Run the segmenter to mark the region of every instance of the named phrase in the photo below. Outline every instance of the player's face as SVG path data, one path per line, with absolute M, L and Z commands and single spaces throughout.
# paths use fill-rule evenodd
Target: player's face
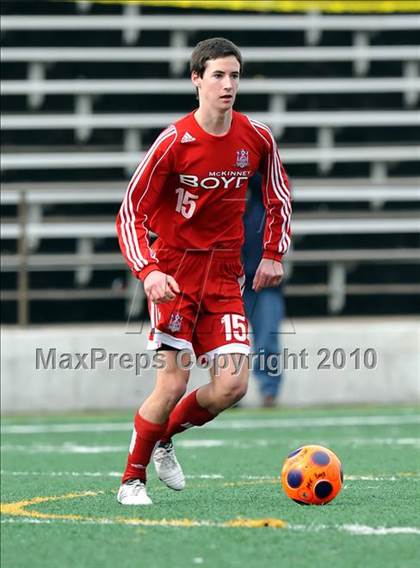
M 202 78 L 196 73 L 192 73 L 192 81 L 199 91 L 200 105 L 204 105 L 216 110 L 225 111 L 231 109 L 234 103 L 239 84 L 240 72 L 240 65 L 236 57 L 232 56 L 206 61 L 206 68 Z

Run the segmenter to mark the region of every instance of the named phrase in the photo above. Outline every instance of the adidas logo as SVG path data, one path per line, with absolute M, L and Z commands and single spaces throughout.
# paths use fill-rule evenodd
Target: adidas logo
M 181 140 L 181 143 L 186 143 L 191 142 L 196 140 L 187 130 Z

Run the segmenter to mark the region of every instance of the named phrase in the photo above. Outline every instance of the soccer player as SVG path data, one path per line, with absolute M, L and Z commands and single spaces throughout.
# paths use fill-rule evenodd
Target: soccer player
M 143 282 L 148 301 L 152 327 L 149 339 L 149 348 L 156 349 L 165 360 L 164 368 L 158 368 L 155 388 L 136 413 L 127 463 L 117 498 L 122 505 L 149 505 L 151 501 L 146 490 L 146 468 L 152 458 L 159 478 L 170 488 L 181 491 L 185 485 L 185 477 L 175 455 L 172 438 L 190 427 L 203 425 L 240 400 L 247 391 L 249 339 L 241 294 L 244 278 L 240 255 L 243 238 L 243 217 L 248 179 L 258 170 L 263 174 L 263 196 L 266 213 L 263 253 L 252 284 L 256 291 L 279 284 L 283 275 L 281 260 L 290 243 L 290 195 L 287 177 L 281 162 L 276 143 L 268 127 L 233 109 L 243 65 L 241 53 L 233 43 L 223 38 L 211 38 L 197 44 L 190 60 L 191 79 L 199 100 L 198 108 L 163 131 L 158 137 L 133 175 L 117 218 L 117 230 L 121 249 L 133 274 Z M 210 382 L 184 397 L 189 377 L 189 366 L 192 355 L 212 361 Z M 159 236 L 151 247 L 148 236 L 149 229 Z

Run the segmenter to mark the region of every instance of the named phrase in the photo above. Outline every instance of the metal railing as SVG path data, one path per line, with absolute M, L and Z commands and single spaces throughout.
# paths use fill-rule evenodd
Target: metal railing
M 0 127 L 4 130 L 47 130 L 88 128 L 89 129 L 152 129 L 163 128 L 180 119 L 184 113 L 106 113 L 50 114 L 45 113 L 41 114 L 3 114 Z M 420 113 L 416 111 L 390 111 L 371 110 L 367 111 L 322 111 L 252 112 L 252 118 L 270 126 L 293 127 L 326 127 L 341 128 L 345 127 L 400 126 L 420 126 Z
M 85 47 L 38 47 L 7 47 L 3 49 L 0 58 L 2 62 L 32 62 L 49 63 L 72 62 L 146 62 L 187 63 L 191 56 L 192 48 L 155 47 L 151 48 L 137 47 L 133 48 Z M 314 47 L 241 47 L 241 52 L 246 62 L 305 62 L 362 61 L 418 61 L 420 57 L 418 46 L 412 45 L 381 46 L 359 45 L 354 46 Z
M 309 32 L 333 30 L 346 31 L 353 30 L 358 31 L 413 30 L 420 29 L 420 17 L 416 15 L 357 15 L 353 16 L 345 15 L 324 15 L 320 13 L 310 12 L 305 15 L 252 15 L 216 15 L 208 14 L 204 17 L 200 15 L 140 15 L 128 11 L 123 15 L 119 16 L 83 15 L 74 16 L 46 15 L 39 16 L 33 15 L 6 15 L 2 17 L 2 31 L 49 30 L 141 30 L 195 31 L 200 30 L 249 30 L 254 31 L 265 30 L 276 30 L 291 31 L 301 30 Z

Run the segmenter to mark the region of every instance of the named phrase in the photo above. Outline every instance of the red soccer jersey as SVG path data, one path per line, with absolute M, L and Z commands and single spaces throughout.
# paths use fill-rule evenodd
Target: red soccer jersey
M 117 230 L 121 249 L 134 275 L 143 279 L 153 270 L 157 269 L 159 260 L 149 246 L 148 230 L 155 232 L 165 244 L 178 249 L 227 249 L 240 250 L 244 236 L 243 218 L 248 180 L 258 169 L 263 175 L 262 192 L 266 214 L 263 258 L 280 260 L 290 244 L 290 220 L 291 208 L 289 184 L 273 135 L 268 127 L 234 110 L 230 129 L 225 135 L 215 136 L 201 129 L 192 112 L 162 132 L 151 147 L 133 175 L 117 218 Z

